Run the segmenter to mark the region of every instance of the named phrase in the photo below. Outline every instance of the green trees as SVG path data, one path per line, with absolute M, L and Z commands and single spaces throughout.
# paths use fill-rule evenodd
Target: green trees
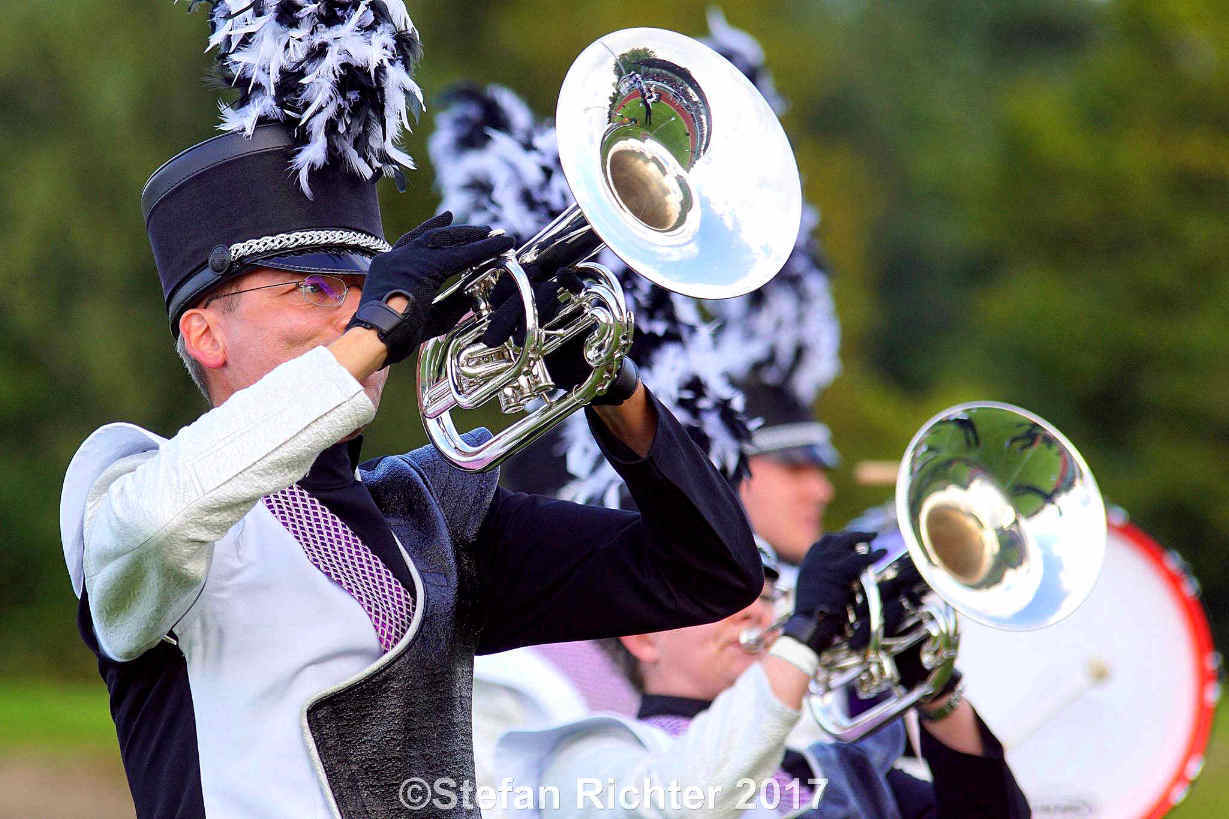
M 863 50 L 854 76 L 811 104 L 814 126 L 876 157 L 873 172 L 887 189 L 869 257 L 880 313 L 865 325 L 865 351 L 876 372 L 910 398 L 986 396 L 1022 403 L 1060 426 L 1085 452 L 1109 501 L 1123 505 L 1142 526 L 1189 558 L 1209 591 L 1207 603 L 1221 635 L 1229 624 L 1216 592 L 1229 582 L 1222 558 L 1229 544 L 1225 485 L 1229 480 L 1229 370 L 1221 362 L 1229 319 L 1229 228 L 1223 216 L 1229 201 L 1229 54 L 1224 20 L 1205 2 L 1073 4 L 931 2 L 875 6 L 851 21 L 858 43 L 887 42 L 886 55 Z

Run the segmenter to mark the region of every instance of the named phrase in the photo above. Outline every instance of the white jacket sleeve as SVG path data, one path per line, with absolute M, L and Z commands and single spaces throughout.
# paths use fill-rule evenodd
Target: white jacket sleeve
M 663 748 L 650 750 L 626 731 L 615 728 L 583 734 L 562 742 L 545 762 L 541 784 L 558 788 L 561 817 L 736 817 L 758 802 L 759 787 L 782 765 L 785 738 L 801 714 L 777 700 L 759 662 L 754 664 L 706 710 L 690 722 L 688 729 Z M 638 807 L 620 807 L 617 796 L 624 787 L 640 793 Z M 704 793 L 702 809 L 685 806 L 682 795 L 689 788 Z M 660 788 L 666 795 L 658 798 L 650 789 Z M 681 794 L 677 799 L 670 798 L 670 788 Z M 612 785 L 615 800 L 612 805 L 608 788 Z
M 185 615 L 202 590 L 217 541 L 266 494 L 285 488 L 306 474 L 319 452 L 374 419 L 375 408 L 360 385 L 326 348 L 319 347 L 274 369 L 254 384 L 238 392 L 155 449 L 121 459 L 106 470 L 90 489 L 84 512 L 84 579 L 95 629 L 103 652 L 120 661 L 135 658 L 153 646 Z

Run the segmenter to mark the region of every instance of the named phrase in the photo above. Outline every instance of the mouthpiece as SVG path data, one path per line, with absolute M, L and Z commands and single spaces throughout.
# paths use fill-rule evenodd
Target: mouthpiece
M 748 653 L 755 654 L 759 653 L 763 650 L 767 631 L 766 629 L 754 628 L 747 628 L 740 633 L 739 642 L 742 649 Z
M 748 653 L 757 654 L 763 651 L 769 636 L 780 631 L 790 616 L 786 615 L 780 618 L 771 625 L 765 628 L 751 627 L 744 629 L 740 632 L 739 641 L 741 648 Z

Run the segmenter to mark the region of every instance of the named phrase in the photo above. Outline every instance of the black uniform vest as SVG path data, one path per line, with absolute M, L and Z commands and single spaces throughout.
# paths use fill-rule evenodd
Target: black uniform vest
M 452 467 L 428 446 L 407 455 L 382 458 L 359 467 L 363 480 L 422 579 L 417 630 L 360 678 L 309 702 L 306 715 L 312 741 L 336 806 L 345 819 L 404 816 L 481 817 L 472 789 L 475 785 L 471 717 L 473 659 L 483 619 L 474 564 L 470 550 L 495 491 L 497 473 L 470 474 Z M 411 811 L 415 794 L 406 790 L 409 780 L 421 780 L 435 788 L 431 805 Z M 471 797 L 463 797 L 467 781 Z

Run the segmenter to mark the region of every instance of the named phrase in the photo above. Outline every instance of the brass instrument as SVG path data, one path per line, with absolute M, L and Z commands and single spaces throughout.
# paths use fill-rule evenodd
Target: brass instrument
M 700 298 L 730 298 L 752 291 L 776 275 L 793 249 L 801 219 L 801 188 L 793 152 L 773 111 L 755 88 L 734 66 L 703 44 L 670 31 L 640 27 L 607 34 L 586 48 L 569 69 L 561 89 L 555 121 L 563 172 L 577 202 L 518 250 L 506 254 L 492 265 L 471 271 L 437 297 L 437 301 L 464 291 L 474 307 L 448 334 L 425 341 L 418 356 L 419 409 L 429 438 L 448 461 L 466 470 L 486 470 L 496 465 L 606 390 L 632 340 L 633 320 L 616 277 L 604 266 L 587 261 L 605 245 L 642 276 L 669 290 Z M 525 342 L 489 348 L 479 342 L 493 312 L 489 294 L 505 273 L 515 283 L 525 315 Z M 561 310 L 549 323 L 540 323 L 531 285 L 523 268 L 531 263 L 551 267 L 576 264 L 585 287 L 579 295 L 560 289 Z M 483 444 L 461 439 L 450 415 L 454 409 L 474 410 L 496 396 L 504 414 L 527 413 Z M 582 334 L 585 360 L 594 370 L 585 382 L 566 392 L 554 386 L 544 358 Z
M 858 582 L 859 603 L 865 606 L 870 638 L 865 648 L 852 648 L 847 637 L 823 652 L 807 700 L 810 712 L 824 731 L 839 741 L 855 742 L 942 688 L 951 675 L 959 647 L 958 612 L 992 628 L 1027 631 L 1055 624 L 1073 612 L 1089 596 L 1099 573 L 1106 546 L 1106 516 L 1102 498 L 1087 464 L 1066 438 L 1044 420 L 1017 407 L 990 401 L 954 406 L 935 416 L 919 430 L 904 453 L 896 478 L 896 514 L 903 540 L 863 573 Z M 886 634 L 880 585 L 898 579 L 911 561 L 921 579 L 915 590 L 927 594 L 919 606 L 906 603 L 906 615 L 894 634 Z M 893 657 L 919 643 L 927 680 L 910 690 L 904 690 Z M 863 699 L 889 691 L 894 695 L 852 719 L 846 715 L 843 695 L 850 684 Z M 754 652 L 764 646 L 765 631 L 749 629 L 741 636 L 744 647 Z M 850 610 L 850 635 L 857 616 Z

